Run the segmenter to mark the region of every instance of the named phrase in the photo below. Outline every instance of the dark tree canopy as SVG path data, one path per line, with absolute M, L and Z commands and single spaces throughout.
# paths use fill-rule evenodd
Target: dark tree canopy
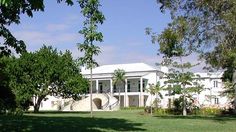
M 85 92 L 88 87 L 88 81 L 81 76 L 80 70 L 77 64 L 73 59 L 70 52 L 66 51 L 65 53 L 59 52 L 51 47 L 43 46 L 40 50 L 33 53 L 23 53 L 19 58 L 15 58 L 12 63 L 11 76 L 11 80 L 10 84 L 16 96 L 16 101 L 18 106 L 22 106 L 22 104 L 26 103 L 34 97 L 36 97 L 36 102 L 34 108 L 36 112 L 39 110 L 39 106 L 42 100 L 45 100 L 47 95 L 50 95 L 58 97 L 70 98 L 79 99 L 81 94 Z
M 5 112 L 7 110 L 11 110 L 11 111 L 15 109 L 16 105 L 15 100 L 15 96 L 12 91 L 12 90 L 9 86 L 10 78 L 9 71 L 10 73 L 9 69 L 6 68 L 9 63 L 10 63 L 10 59 L 6 57 L 2 57 L 1 59 L 0 57 L 0 67 L 3 67 L 1 68 L 0 69 L 0 83 L 1 81 L 0 86 L 0 113 Z
M 233 92 L 235 92 L 230 95 L 234 94 L 234 99 L 235 112 L 236 114 L 236 51 L 236 0 L 157 0 L 157 3 L 161 4 L 160 10 L 164 12 L 166 10 L 170 11 L 171 15 L 172 21 L 169 25 L 173 26 L 176 25 L 175 21 L 182 17 L 186 21 L 185 26 L 188 26 L 187 30 L 182 31 L 183 35 L 183 41 L 186 47 L 190 47 L 187 49 L 197 51 L 201 53 L 200 57 L 205 59 L 207 64 L 208 62 L 211 66 L 207 68 L 209 70 L 213 68 L 218 69 L 225 69 L 223 80 L 233 84 L 225 86 L 232 86 L 228 89 L 232 89 L 233 86 L 235 90 L 227 90 Z
M 189 48 L 196 48 L 200 51 L 207 54 L 204 58 L 209 58 L 213 56 L 208 53 L 218 54 L 217 56 L 220 63 L 216 63 L 215 61 L 206 61 L 212 65 L 212 66 L 217 68 L 221 67 L 225 68 L 225 64 L 220 61 L 225 59 L 226 61 L 225 54 L 222 59 L 220 53 L 225 53 L 226 50 L 234 52 L 235 48 L 236 32 L 236 5 L 235 0 L 157 0 L 158 3 L 161 3 L 161 12 L 167 10 L 171 12 L 171 16 L 173 21 L 169 24 L 175 25 L 175 21 L 180 18 L 185 19 L 188 30 L 185 30 L 184 38 L 185 44 L 189 46 Z

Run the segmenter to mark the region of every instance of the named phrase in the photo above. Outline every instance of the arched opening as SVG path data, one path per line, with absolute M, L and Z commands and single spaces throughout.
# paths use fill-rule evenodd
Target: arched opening
M 98 98 L 94 98 L 96 99 L 93 99 L 94 104 L 96 105 L 97 109 L 101 109 L 102 105 L 102 100 Z

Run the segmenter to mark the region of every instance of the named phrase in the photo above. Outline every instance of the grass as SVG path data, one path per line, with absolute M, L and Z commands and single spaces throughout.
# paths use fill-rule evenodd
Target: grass
M 94 112 L 94 117 L 90 118 L 90 113 L 75 112 L 71 113 L 71 112 L 66 113 L 64 112 L 43 112 L 38 114 L 28 113 L 24 114 L 24 116 L 0 116 L 0 131 L 38 131 L 42 132 L 44 131 L 57 132 L 61 132 L 84 131 L 82 132 L 93 131 L 97 132 L 104 131 L 178 131 L 182 132 L 187 131 L 214 131 L 224 132 L 228 131 L 231 132 L 236 131 L 236 117 L 217 117 L 211 116 L 207 117 L 199 116 L 189 116 L 185 117 L 179 116 L 152 116 L 145 114 L 143 114 L 142 110 L 120 110 L 122 111 L 106 112 Z

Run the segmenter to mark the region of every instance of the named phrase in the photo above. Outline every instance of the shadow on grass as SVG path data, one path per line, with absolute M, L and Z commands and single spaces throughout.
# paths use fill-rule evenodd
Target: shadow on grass
M 220 121 L 218 122 L 225 123 L 227 121 L 236 121 L 236 117 L 235 115 L 231 115 L 230 117 L 230 115 L 226 116 L 200 116 L 190 115 L 186 116 L 178 115 L 167 115 L 165 116 L 153 116 L 155 117 L 163 119 L 192 119 L 205 120 Z
M 40 111 L 37 113 L 32 112 L 34 111 L 28 111 L 24 113 L 27 114 L 67 114 L 65 113 L 74 114 L 88 114 L 91 112 L 83 111 L 78 111 L 80 112 L 76 111 Z
M 101 118 L 79 117 L 65 117 L 67 116 L 60 117 L 30 116 L 23 116 L 19 117 L 15 116 L 0 116 L 0 131 L 31 131 L 41 131 L 60 132 L 64 131 L 65 132 L 70 131 L 68 132 L 75 131 L 85 131 L 83 132 L 92 131 L 96 132 L 107 131 L 145 131 L 145 129 L 139 128 L 143 124 L 139 123 L 135 123 L 129 122 L 130 121 L 124 119 L 110 118 Z

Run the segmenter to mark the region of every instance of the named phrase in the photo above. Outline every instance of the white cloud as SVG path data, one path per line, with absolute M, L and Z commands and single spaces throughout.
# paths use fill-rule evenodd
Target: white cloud
M 17 39 L 21 39 L 25 41 L 28 46 L 28 47 L 32 48 L 40 46 L 43 44 L 57 45 L 64 44 L 69 44 L 73 43 L 75 45 L 78 41 L 80 38 L 79 34 L 75 33 L 71 33 L 67 32 L 63 33 L 47 32 L 41 31 L 18 31 L 13 33 L 17 37 Z
M 46 30 L 51 31 L 62 31 L 68 29 L 70 26 L 66 24 L 49 24 L 46 26 Z

